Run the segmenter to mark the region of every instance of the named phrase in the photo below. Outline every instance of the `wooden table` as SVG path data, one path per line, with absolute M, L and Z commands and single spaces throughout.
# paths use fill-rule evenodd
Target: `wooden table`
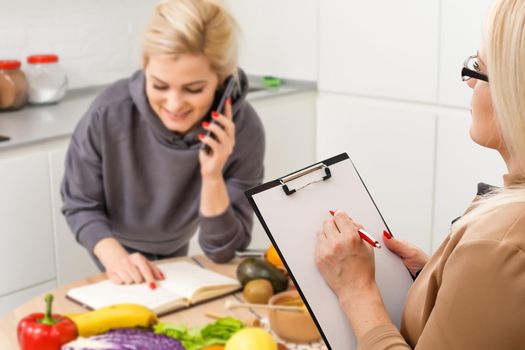
M 234 295 L 230 295 L 187 309 L 176 312 L 160 317 L 160 320 L 167 322 L 180 323 L 185 323 L 190 327 L 202 325 L 214 321 L 205 314 L 210 313 L 228 316 L 229 315 L 242 320 L 247 320 L 261 317 L 266 314 L 262 312 L 249 309 L 243 309 L 229 310 L 225 309 L 224 305 L 227 300 L 237 301 L 242 300 L 241 292 Z M 45 309 L 44 297 L 42 295 L 28 301 L 23 305 L 6 314 L 0 321 L 0 350 L 14 350 L 19 349 L 16 333 L 16 328 L 20 319 L 32 313 L 39 312 L 43 312 Z M 65 297 L 66 294 L 69 289 L 99 281 L 105 278 L 105 274 L 99 274 L 49 291 L 54 295 L 53 312 L 60 314 L 77 313 L 86 312 L 87 310 Z M 159 265 L 176 260 L 187 260 L 195 262 L 202 266 L 212 270 L 234 278 L 239 259 L 226 264 L 216 264 L 212 262 L 204 256 L 190 258 L 180 258 L 170 259 L 159 262 Z

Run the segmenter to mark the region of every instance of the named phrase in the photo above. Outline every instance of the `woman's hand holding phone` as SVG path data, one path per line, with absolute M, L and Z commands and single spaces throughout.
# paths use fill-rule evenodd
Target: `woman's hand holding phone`
M 207 134 L 200 134 L 199 138 L 211 151 L 207 152 L 203 148 L 199 154 L 199 159 L 201 167 L 201 174 L 204 179 L 215 179 L 222 178 L 222 170 L 227 160 L 233 151 L 235 144 L 235 126 L 232 117 L 232 108 L 231 97 L 228 97 L 224 107 L 224 115 L 217 112 L 212 112 L 212 122 L 203 122 L 202 127 L 208 131 Z

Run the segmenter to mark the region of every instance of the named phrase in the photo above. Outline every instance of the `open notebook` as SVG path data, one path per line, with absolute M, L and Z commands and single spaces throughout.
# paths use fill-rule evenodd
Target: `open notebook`
M 179 309 L 188 307 L 194 304 L 242 289 L 240 283 L 236 280 L 223 275 L 200 267 L 192 263 L 182 261 L 159 265 L 166 278 L 161 281 L 157 281 L 157 289 L 151 290 L 145 283 L 130 285 L 117 285 L 108 280 L 72 289 L 67 292 L 67 297 L 91 309 L 96 309 L 114 304 L 127 303 L 132 303 L 144 305 L 158 314 L 162 314 Z

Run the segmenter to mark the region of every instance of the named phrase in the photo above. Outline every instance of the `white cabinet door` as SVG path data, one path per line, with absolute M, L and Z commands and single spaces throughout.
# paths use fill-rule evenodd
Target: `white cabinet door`
M 319 50 L 320 58 L 319 82 L 321 91 L 349 93 L 358 95 L 375 96 L 432 103 L 437 101 L 437 93 L 439 30 L 439 0 L 429 0 L 425 1 L 411 0 L 400 1 L 382 0 L 363 1 L 359 0 L 332 0 L 319 2 L 320 10 L 320 46 Z
M 436 182 L 433 237 L 432 249 L 435 250 L 450 231 L 451 221 L 462 214 L 476 194 L 478 182 L 484 182 L 496 186 L 503 185 L 502 175 L 507 172 L 504 162 L 496 151 L 484 148 L 474 143 L 469 136 L 469 131 L 471 123 L 471 117 L 469 111 L 444 111 L 439 114 L 438 125 L 438 132 L 436 162 Z
M 81 245 L 77 243 L 65 220 L 61 212 L 62 202 L 60 191 L 60 186 L 64 172 L 64 162 L 66 153 L 66 149 L 62 149 L 50 152 L 49 157 L 51 184 L 52 216 L 53 214 L 56 257 L 57 281 L 58 285 L 63 285 L 83 278 L 98 273 L 98 269 L 85 249 Z
M 422 107 L 398 103 L 384 103 L 369 99 L 345 97 L 340 95 L 321 93 L 318 102 L 318 158 L 326 158 L 346 151 L 354 162 L 385 220 L 396 237 L 413 242 L 426 251 L 430 250 L 430 240 L 432 213 L 435 133 L 435 113 Z
M 52 228 L 49 177 L 47 158 L 46 153 L 39 153 L 0 161 L 0 275 L 2 279 L 0 286 L 0 296 L 44 282 L 55 278 L 55 265 Z
M 37 296 L 45 293 L 57 287 L 55 279 L 44 283 L 7 295 L 0 296 L 0 317 L 6 313 L 20 306 L 31 299 Z M 43 312 L 46 310 L 34 310 L 34 312 Z
M 253 105 L 261 118 L 264 126 L 266 135 L 265 168 L 265 182 L 275 179 L 302 168 L 315 162 L 316 145 L 315 141 L 316 93 L 305 93 L 258 101 L 254 101 Z M 256 249 L 266 249 L 270 243 L 266 233 L 258 220 L 254 215 L 254 225 L 252 242 L 249 248 Z

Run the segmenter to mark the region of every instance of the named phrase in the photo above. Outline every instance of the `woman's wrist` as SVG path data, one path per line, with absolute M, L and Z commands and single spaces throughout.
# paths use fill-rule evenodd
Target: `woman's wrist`
M 339 300 L 340 304 L 352 326 L 357 339 L 361 339 L 367 332 L 378 326 L 390 323 L 392 323 L 387 313 L 381 296 L 376 284 L 374 284 L 360 288 L 354 292 L 345 293 L 339 296 Z
M 365 284 L 355 288 L 349 289 L 344 289 L 342 292 L 338 293 L 338 296 L 340 304 L 343 308 L 354 308 L 357 304 L 361 305 L 364 303 L 375 301 L 381 298 L 377 285 L 374 280 L 371 283 Z
M 208 174 L 201 174 L 202 179 L 203 183 L 205 183 L 213 185 L 217 184 L 224 183 L 224 178 L 222 173 L 212 173 Z
M 229 205 L 229 198 L 225 181 L 221 174 L 220 176 L 215 176 L 203 177 L 202 182 L 200 214 L 206 217 L 213 217 L 225 212 Z
M 110 267 L 128 255 L 127 251 L 124 248 L 115 238 L 111 237 L 109 238 L 105 238 L 99 241 L 95 246 L 93 252 L 95 256 L 99 259 L 102 264 L 106 269 Z

